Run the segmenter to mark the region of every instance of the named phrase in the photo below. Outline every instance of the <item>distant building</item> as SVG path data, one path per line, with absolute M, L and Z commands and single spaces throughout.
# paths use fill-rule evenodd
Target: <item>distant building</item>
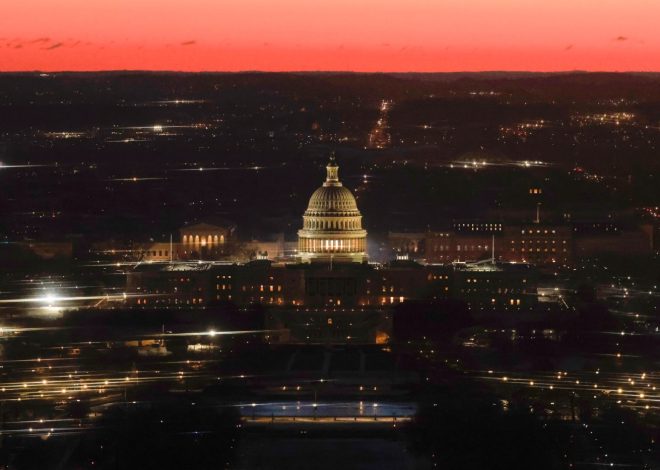
M 153 262 L 160 262 L 172 260 L 180 260 L 183 252 L 183 247 L 181 243 L 172 244 L 165 242 L 153 242 L 155 243 L 144 244 L 138 247 L 138 259 L 142 261 Z
M 450 263 L 456 260 L 456 245 L 454 239 L 454 231 L 436 231 L 434 232 L 427 232 L 425 235 L 426 240 L 424 244 L 426 250 L 425 252 L 427 262 L 434 263 Z
M 215 223 L 203 222 L 182 227 L 179 231 L 179 240 L 175 239 L 171 242 L 164 241 L 141 244 L 136 247 L 136 258 L 141 261 L 154 262 L 192 260 L 218 260 L 227 259 L 233 251 L 231 243 L 234 239 L 235 225 L 227 221 L 219 221 Z
M 235 230 L 235 225 L 228 222 L 223 223 L 222 225 L 203 222 L 183 227 L 180 230 L 181 243 L 183 250 L 183 255 L 182 259 L 221 259 L 228 254 L 228 244 Z
M 428 263 L 445 263 L 478 261 L 493 258 L 493 240 L 496 240 L 496 247 L 502 237 L 488 230 L 467 230 L 459 231 L 452 230 L 440 231 L 430 231 L 425 233 L 422 239 L 418 242 L 419 246 L 423 246 L 425 250 L 416 253 L 408 252 L 412 259 L 423 260 Z M 395 239 L 393 245 L 398 246 L 399 241 Z
M 466 301 L 469 307 L 483 310 L 489 308 L 499 310 L 516 310 L 520 308 L 526 308 L 536 304 L 538 300 L 537 283 L 537 273 L 529 264 L 511 263 L 477 263 L 471 264 L 457 265 L 453 271 L 452 296 Z
M 570 227 L 566 226 L 543 225 L 539 224 L 531 224 L 506 229 L 499 252 L 499 258 L 508 261 L 526 263 L 537 265 L 572 265 L 573 243 L 572 233 Z

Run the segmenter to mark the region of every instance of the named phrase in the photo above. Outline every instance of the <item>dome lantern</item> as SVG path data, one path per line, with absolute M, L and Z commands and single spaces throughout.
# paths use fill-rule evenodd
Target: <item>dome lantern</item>
M 338 175 L 338 165 L 336 164 L 334 152 L 333 152 L 330 157 L 328 165 L 326 166 L 327 174 L 326 180 L 323 185 L 327 187 L 328 186 L 342 186 L 341 182 L 339 182 Z

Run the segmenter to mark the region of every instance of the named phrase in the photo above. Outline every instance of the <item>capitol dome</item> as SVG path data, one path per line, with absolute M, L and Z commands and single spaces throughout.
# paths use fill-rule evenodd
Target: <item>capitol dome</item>
M 325 182 L 324 185 L 316 190 L 312 195 L 309 202 L 307 211 L 308 213 L 315 212 L 321 213 L 328 212 L 351 212 L 358 211 L 355 198 L 349 190 L 341 185 L 341 183 L 337 186 L 325 186 Z
M 366 231 L 362 229 L 362 216 L 358 209 L 356 200 L 351 191 L 344 187 L 338 178 L 338 167 L 332 155 L 327 166 L 327 176 L 324 184 L 313 193 L 309 201 L 308 207 L 303 216 L 303 227 L 298 233 L 299 238 L 298 249 L 300 256 L 303 262 L 320 261 L 346 261 L 361 262 L 366 260 Z

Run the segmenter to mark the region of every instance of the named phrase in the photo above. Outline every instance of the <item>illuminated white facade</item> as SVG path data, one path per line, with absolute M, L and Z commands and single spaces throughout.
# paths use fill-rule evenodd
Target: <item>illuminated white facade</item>
M 338 166 L 332 156 L 327 166 L 327 177 L 323 185 L 312 194 L 306 211 L 303 216 L 303 227 L 298 233 L 298 250 L 300 258 L 304 262 L 322 261 L 327 262 L 361 262 L 367 259 L 366 251 L 367 233 L 362 227 L 362 217 L 353 194 L 343 186 L 338 177 Z
M 190 247 L 190 249 L 198 249 L 201 247 L 212 247 L 226 244 L 226 239 L 229 235 L 230 229 L 209 224 L 201 223 L 186 227 L 185 227 L 180 230 L 181 234 L 181 241 L 184 246 Z

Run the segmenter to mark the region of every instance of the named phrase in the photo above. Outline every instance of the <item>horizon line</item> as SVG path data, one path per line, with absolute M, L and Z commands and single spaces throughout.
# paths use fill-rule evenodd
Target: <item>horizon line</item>
M 430 71 L 368 71 L 346 70 L 271 70 L 255 69 L 233 70 L 200 70 L 196 71 L 168 69 L 126 69 L 72 70 L 50 70 L 34 69 L 32 70 L 24 70 L 0 71 L 0 75 L 21 74 L 81 74 L 104 73 L 166 73 L 189 74 L 240 74 L 249 73 L 272 74 L 362 74 L 366 75 L 385 74 L 447 74 L 486 74 L 490 73 L 527 74 L 544 74 L 548 75 L 569 74 L 660 74 L 660 70 L 595 70 L 573 69 L 546 71 L 540 70 L 509 70 L 503 69 L 481 70 Z

